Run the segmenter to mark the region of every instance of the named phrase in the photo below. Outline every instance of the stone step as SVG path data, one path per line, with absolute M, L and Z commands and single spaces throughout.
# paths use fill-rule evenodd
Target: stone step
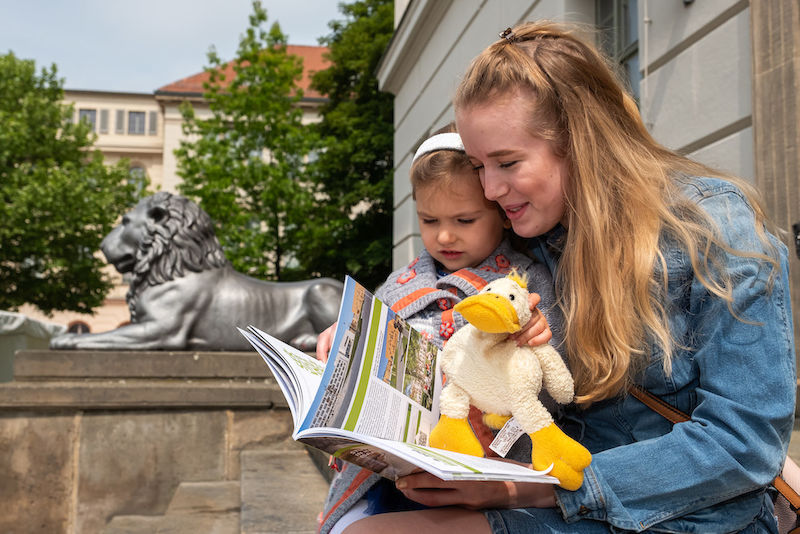
M 218 378 L 271 378 L 272 374 L 260 356 L 255 352 L 143 351 L 112 351 L 25 350 L 17 352 L 14 358 L 13 371 L 15 381 L 81 378 Z
M 142 516 L 130 515 L 113 517 L 104 530 L 104 534 L 240 534 L 240 483 L 236 481 L 224 481 L 222 482 L 184 482 L 179 485 L 164 515 L 160 516 Z
M 206 513 L 218 513 L 239 512 L 241 503 L 239 481 L 225 481 L 221 482 L 184 482 L 179 485 L 171 501 L 165 514 L 177 514 L 188 515 Z
M 194 515 L 138 516 L 115 516 L 104 529 L 103 534 L 240 534 L 239 514 L 234 512 L 224 514 L 214 513 L 201 513 Z
M 292 449 L 282 451 L 265 449 L 243 450 L 240 457 L 241 467 L 241 534 L 305 533 L 312 534 L 317 531 L 317 517 L 321 510 L 327 493 L 328 483 L 310 457 L 307 451 L 297 443 Z
M 0 384 L 0 410 L 9 409 L 78 409 L 99 410 L 123 408 L 180 408 L 184 407 L 199 408 L 282 408 L 287 406 L 286 401 L 277 384 L 271 379 L 250 380 L 246 379 L 199 380 L 173 379 L 108 379 L 104 380 L 68 380 L 12 382 Z

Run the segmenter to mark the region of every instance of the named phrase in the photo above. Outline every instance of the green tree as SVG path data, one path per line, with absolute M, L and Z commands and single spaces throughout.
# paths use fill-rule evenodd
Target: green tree
M 183 142 L 176 151 L 179 175 L 184 179 L 179 188 L 184 195 L 197 199 L 216 224 L 217 236 L 234 268 L 254 276 L 277 280 L 303 277 L 303 271 L 291 268 L 300 243 L 295 235 L 311 207 L 310 186 L 302 181 L 303 157 L 306 153 L 307 137 L 301 124 L 302 112 L 298 105 L 303 94 L 297 83 L 303 71 L 302 59 L 287 53 L 285 36 L 276 22 L 266 31 L 267 13 L 256 0 L 246 33 L 241 37 L 236 58 L 231 62 L 233 77 L 227 81 L 224 73 L 227 63 L 222 61 L 212 47 L 208 55 L 210 65 L 205 69 L 211 78 L 205 85 L 204 97 L 210 108 L 211 116 L 201 119 L 190 105 L 183 105 L 184 133 L 192 140 Z
M 135 202 L 134 186 L 126 184 L 127 162 L 105 167 L 101 153 L 91 149 L 94 137 L 86 123 L 72 123 L 73 108 L 63 104 L 62 80 L 57 78 L 55 64 L 37 74 L 34 61 L 18 59 L 13 53 L 0 56 L 0 221 L 0 309 L 15 310 L 24 303 L 32 303 L 49 315 L 55 310 L 88 312 L 101 305 L 112 283 L 101 271 L 105 263 L 97 254 L 100 242 L 120 214 Z
M 393 3 L 388 0 L 359 0 L 339 7 L 346 19 L 329 23 L 332 33 L 320 40 L 330 48 L 331 67 L 314 75 L 312 86 L 330 99 L 321 108 L 322 120 L 316 127 L 320 139 L 311 175 L 320 188 L 319 205 L 310 218 L 302 240 L 307 244 L 300 257 L 302 264 L 311 271 L 339 278 L 348 273 L 368 287 L 374 287 L 383 282 L 390 269 L 391 261 L 393 134 L 393 96 L 379 91 L 375 71 L 393 33 Z

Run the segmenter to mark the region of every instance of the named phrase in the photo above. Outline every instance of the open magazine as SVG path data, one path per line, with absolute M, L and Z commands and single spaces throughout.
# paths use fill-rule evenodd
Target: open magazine
M 293 439 L 393 479 L 408 474 L 420 468 L 446 480 L 506 480 L 557 483 L 546 471 L 537 471 L 502 460 L 476 457 L 428 447 L 428 437 L 439 416 L 438 400 L 442 385 L 438 348 L 355 281 L 347 276 L 329 358 L 326 364 L 252 326 L 240 331 L 262 357 L 269 367 L 287 400 L 294 422 Z

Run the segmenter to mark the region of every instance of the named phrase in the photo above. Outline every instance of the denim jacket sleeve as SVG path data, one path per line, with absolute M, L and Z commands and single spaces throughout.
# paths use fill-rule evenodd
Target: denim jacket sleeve
M 770 267 L 751 259 L 723 253 L 725 267 L 732 277 L 735 316 L 696 279 L 687 256 L 677 247 L 664 247 L 669 272 L 670 316 L 672 332 L 680 346 L 674 357 L 672 374 L 666 374 L 654 348 L 649 365 L 637 382 L 653 393 L 691 415 L 690 421 L 672 426 L 631 397 L 605 401 L 581 413 L 588 448 L 593 452 L 593 464 L 586 470 L 584 486 L 574 493 L 556 488 L 558 503 L 567 522 L 588 518 L 604 521 L 618 528 L 639 531 L 660 523 L 660 527 L 682 522 L 726 522 L 726 532 L 741 529 L 760 511 L 762 489 L 780 472 L 793 425 L 796 381 L 794 344 L 789 292 L 787 248 L 770 234 L 779 251 L 780 269 L 769 284 Z M 764 249 L 756 234 L 752 209 L 737 188 L 721 180 L 698 179 L 686 186 L 686 192 L 716 221 L 724 240 L 734 248 L 760 252 Z

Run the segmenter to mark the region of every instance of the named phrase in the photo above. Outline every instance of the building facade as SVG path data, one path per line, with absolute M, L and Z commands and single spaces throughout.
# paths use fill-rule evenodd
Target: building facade
M 381 89 L 395 95 L 393 268 L 398 268 L 412 260 L 422 248 L 408 177 L 412 154 L 423 139 L 454 118 L 451 99 L 459 80 L 472 58 L 497 38 L 503 29 L 528 20 L 543 19 L 595 25 L 601 30 L 594 37 L 624 68 L 648 129 L 657 141 L 694 159 L 745 178 L 761 189 L 770 218 L 787 231 L 800 217 L 800 133 L 800 4 L 795 0 L 506 0 L 497 3 L 483 0 L 406 0 L 395 2 L 395 34 L 377 72 Z M 800 310 L 800 271 L 796 255 L 790 254 L 794 310 Z M 793 238 L 787 234 L 784 239 L 794 252 Z M 799 320 L 795 312 L 796 334 Z
M 180 182 L 174 151 L 186 137 L 182 131 L 183 120 L 179 108 L 184 101 L 191 103 L 199 120 L 210 117 L 209 107 L 203 98 L 203 85 L 210 78 L 207 72 L 201 72 L 163 86 L 152 93 L 134 93 L 78 90 L 65 90 L 65 101 L 74 106 L 73 121 L 83 120 L 90 123 L 96 136 L 95 148 L 102 152 L 107 163 L 114 164 L 124 157 L 129 160 L 130 180 L 150 179 L 150 189 L 176 192 Z M 32 305 L 24 305 L 19 312 L 36 319 L 62 324 L 77 332 L 99 332 L 113 329 L 129 321 L 129 312 L 125 297 L 129 286 L 112 267 L 108 265 L 107 272 L 117 282 L 103 305 L 92 316 L 73 312 L 55 312 L 52 317 L 47 317 Z M 303 123 L 308 124 L 320 120 L 318 109 L 325 100 L 324 96 L 310 88 L 312 73 L 327 68 L 328 63 L 324 56 L 328 48 L 315 46 L 287 45 L 287 52 L 303 58 L 304 73 L 298 84 L 303 91 L 303 97 L 299 104 L 303 112 Z M 226 79 L 231 80 L 234 74 L 232 61 L 225 68 Z

